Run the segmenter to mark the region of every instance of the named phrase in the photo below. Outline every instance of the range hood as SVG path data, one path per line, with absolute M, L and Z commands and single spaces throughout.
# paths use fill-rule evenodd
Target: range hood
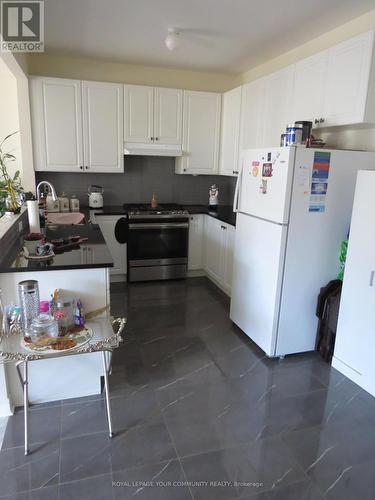
M 181 145 L 159 144 L 142 143 L 138 143 L 124 142 L 124 155 L 132 155 L 155 156 L 168 156 L 173 157 L 182 156 L 182 149 Z

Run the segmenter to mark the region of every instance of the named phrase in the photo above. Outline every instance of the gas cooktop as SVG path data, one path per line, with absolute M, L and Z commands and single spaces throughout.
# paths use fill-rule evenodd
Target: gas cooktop
M 128 213 L 129 217 L 136 215 L 145 215 L 158 216 L 162 215 L 177 216 L 187 216 L 188 214 L 187 210 L 185 210 L 183 206 L 176 204 L 158 204 L 156 208 L 152 208 L 150 204 L 124 204 L 123 207 Z

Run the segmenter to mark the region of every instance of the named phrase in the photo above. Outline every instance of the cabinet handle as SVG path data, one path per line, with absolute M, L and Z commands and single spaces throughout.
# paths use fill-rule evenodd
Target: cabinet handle
M 154 137 L 149 138 L 152 140 L 150 141 L 154 141 Z
M 239 172 L 235 170 L 233 170 L 233 174 L 238 174 Z
M 319 123 L 324 123 L 325 119 L 324 118 L 320 118 Z
M 85 169 L 88 170 L 89 168 L 89 166 L 86 166 Z
M 319 124 L 319 119 L 314 119 L 314 123 L 317 124 Z
M 221 224 L 221 229 L 226 230 L 226 227 L 222 225 Z
M 370 277 L 369 286 L 372 287 L 373 287 L 374 279 L 375 271 L 373 271 L 370 273 Z
M 185 168 L 182 170 L 185 172 L 188 170 Z
M 82 170 L 83 170 L 83 166 L 78 167 Z
M 158 141 L 160 139 L 157 137 L 155 137 L 155 141 Z

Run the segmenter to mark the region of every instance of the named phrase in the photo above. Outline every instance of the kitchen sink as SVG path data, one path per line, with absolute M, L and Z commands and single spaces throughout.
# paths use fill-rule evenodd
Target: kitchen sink
M 85 214 L 78 212 L 70 212 L 66 213 L 47 213 L 47 224 L 52 225 L 81 225 L 85 224 Z

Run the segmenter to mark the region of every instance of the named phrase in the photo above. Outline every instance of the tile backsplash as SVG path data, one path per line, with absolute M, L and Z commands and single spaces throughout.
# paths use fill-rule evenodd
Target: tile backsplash
M 166 157 L 127 156 L 124 159 L 124 174 L 110 174 L 47 172 L 36 172 L 37 182 L 41 180 L 48 180 L 54 185 L 59 195 L 63 190 L 69 195 L 76 194 L 82 205 L 88 205 L 87 189 L 92 184 L 101 185 L 104 189 L 104 205 L 120 205 L 124 203 L 149 203 L 154 192 L 159 202 L 164 203 L 208 204 L 208 188 L 215 183 L 219 188 L 219 204 L 224 205 L 231 205 L 233 200 L 236 178 L 225 176 L 206 176 L 178 175 L 174 173 L 176 159 Z

